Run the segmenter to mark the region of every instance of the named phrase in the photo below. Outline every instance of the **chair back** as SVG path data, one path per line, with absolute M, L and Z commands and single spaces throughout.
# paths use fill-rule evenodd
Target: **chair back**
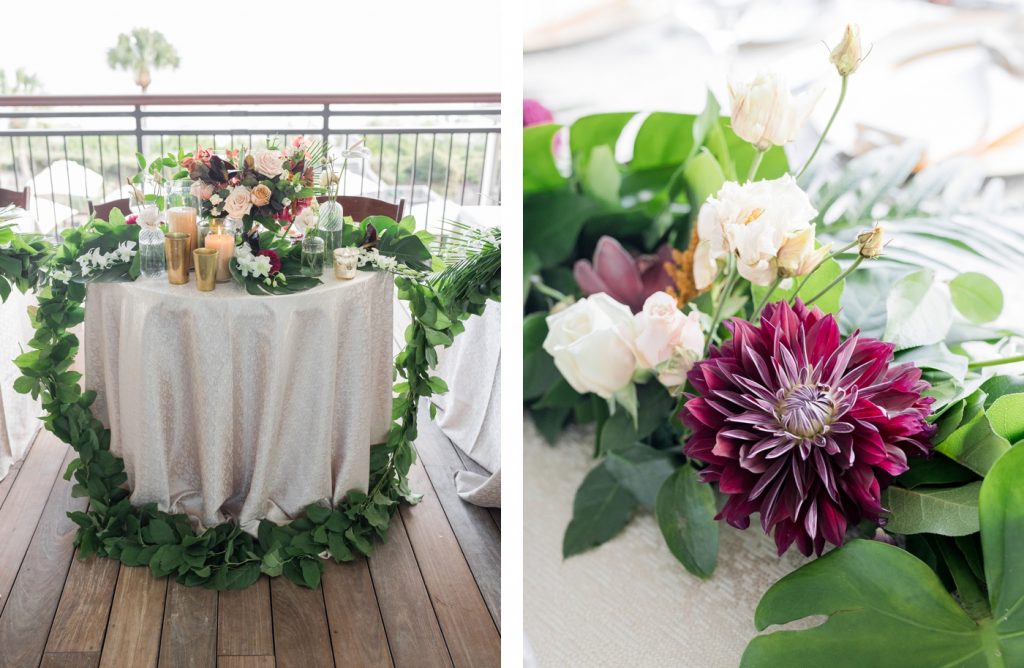
M 338 196 L 334 199 L 341 205 L 346 216 L 351 216 L 354 222 L 360 222 L 369 216 L 380 215 L 389 217 L 397 221 L 401 220 L 404 210 L 405 200 L 401 199 L 397 204 L 373 198 L 357 196 Z M 327 196 L 319 196 L 317 200 L 320 204 L 331 199 Z
M 23 191 L 7 190 L 0 187 L 0 207 L 4 207 L 12 204 L 23 209 L 28 210 L 30 201 L 30 187 L 26 186 Z
M 104 221 L 109 221 L 110 212 L 115 209 L 119 210 L 126 216 L 131 213 L 129 203 L 129 199 L 124 198 L 98 204 L 94 205 L 90 199 L 88 203 L 90 216 Z

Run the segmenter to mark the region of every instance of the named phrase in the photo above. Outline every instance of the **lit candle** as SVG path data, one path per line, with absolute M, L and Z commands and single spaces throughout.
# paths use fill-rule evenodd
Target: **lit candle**
M 169 232 L 183 232 L 189 234 L 190 238 L 190 246 L 187 252 L 190 269 L 191 267 L 192 251 L 199 247 L 198 246 L 197 211 L 193 208 L 188 206 L 178 206 L 167 209 L 167 221 Z
M 229 266 L 235 250 L 235 238 L 233 234 L 223 232 L 219 226 L 214 226 L 205 238 L 205 247 L 218 250 L 218 259 L 217 282 L 225 282 L 231 279 Z

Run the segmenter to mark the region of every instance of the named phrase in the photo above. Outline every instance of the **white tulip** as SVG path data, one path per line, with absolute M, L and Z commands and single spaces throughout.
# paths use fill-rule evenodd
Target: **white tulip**
M 636 366 L 636 362 L 630 337 L 633 317 L 629 308 L 603 293 L 599 293 L 578 301 L 566 308 L 546 318 L 549 330 L 542 347 L 553 357 L 556 367 L 569 384 L 579 393 L 592 392 L 606 399 L 611 399 L 615 393 L 629 386 Z
M 729 82 L 731 105 L 731 128 L 740 137 L 762 151 L 776 145 L 780 146 L 794 140 L 801 126 L 806 122 L 823 91 L 819 88 L 794 96 L 779 76 L 768 73 L 760 73 L 749 83 Z
M 719 192 L 702 206 L 698 216 L 698 246 L 695 252 L 694 275 L 696 287 L 702 290 L 709 286 L 729 255 L 735 256 L 739 274 L 756 285 L 769 286 L 778 276 L 799 275 L 810 270 L 805 268 L 821 251 L 814 251 L 813 228 L 811 220 L 818 214 L 793 177 L 787 174 L 778 179 L 753 182 L 743 185 L 733 182 L 726 182 Z
M 674 298 L 664 292 L 657 292 L 648 297 L 641 312 L 634 316 L 634 348 L 639 368 L 657 370 L 659 383 L 667 387 L 677 387 L 685 382 L 687 373 L 701 356 L 705 342 L 699 313 L 695 311 L 686 316 L 680 311 Z

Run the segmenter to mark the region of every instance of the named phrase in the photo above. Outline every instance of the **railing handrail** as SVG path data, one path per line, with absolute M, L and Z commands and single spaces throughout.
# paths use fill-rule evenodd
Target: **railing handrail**
M 345 104 L 465 104 L 469 103 L 496 104 L 501 102 L 501 93 L 376 93 L 354 94 L 199 94 L 155 95 L 142 94 L 120 95 L 0 95 L 0 106 L 10 107 L 71 106 L 117 106 L 121 105 L 144 106 L 224 105 L 251 104 L 257 105 L 272 104 L 302 105 Z

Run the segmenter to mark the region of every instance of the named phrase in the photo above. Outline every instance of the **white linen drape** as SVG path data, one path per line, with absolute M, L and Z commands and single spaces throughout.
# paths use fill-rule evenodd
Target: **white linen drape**
M 310 502 L 337 503 L 352 489 L 366 490 L 369 474 L 369 445 L 386 439 L 391 414 L 391 347 L 393 279 L 388 274 L 360 272 L 356 279 L 342 283 L 325 273 L 325 285 L 288 296 L 253 297 L 232 283 L 219 285 L 212 293 L 199 293 L 194 285 L 172 286 L 161 280 L 141 280 L 134 283 L 94 284 L 89 287 L 86 321 L 87 385 L 98 392 L 95 412 L 112 430 L 112 451 L 124 458 L 134 505 L 155 501 L 162 510 L 187 513 L 199 529 L 233 519 L 253 533 L 263 517 L 279 523 L 299 515 Z
M 21 373 L 13 363 L 13 359 L 26 350 L 26 344 L 32 337 L 34 332 L 27 314 L 27 308 L 37 302 L 32 295 L 23 295 L 15 288 L 6 301 L 0 305 L 0 481 L 6 476 L 12 466 L 24 456 L 41 425 L 39 418 L 41 411 L 39 402 L 26 395 L 16 393 L 13 386 L 16 379 Z

